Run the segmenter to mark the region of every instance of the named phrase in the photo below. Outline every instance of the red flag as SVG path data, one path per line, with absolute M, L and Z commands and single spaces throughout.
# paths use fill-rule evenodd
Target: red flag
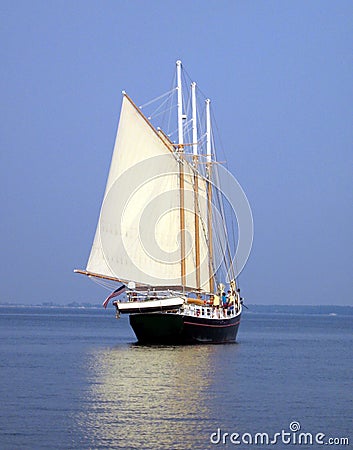
M 125 291 L 125 286 L 123 285 L 111 293 L 106 299 L 103 303 L 102 306 L 106 309 L 110 300 L 115 297 L 119 295 Z

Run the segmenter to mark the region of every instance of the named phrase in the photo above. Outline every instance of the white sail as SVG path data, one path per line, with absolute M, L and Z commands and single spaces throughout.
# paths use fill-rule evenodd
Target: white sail
M 166 138 L 161 137 L 126 95 L 124 95 L 116 140 L 100 216 L 87 266 L 87 272 L 152 286 L 182 286 L 180 239 L 180 167 L 182 163 L 185 176 L 185 205 L 186 263 L 185 286 L 197 290 L 194 241 L 195 233 L 195 204 L 193 184 L 194 173 L 190 165 L 174 151 L 173 147 Z M 206 210 L 205 181 L 199 177 L 199 189 L 200 193 L 198 209 L 204 226 L 200 226 L 200 271 L 201 287 L 207 291 L 209 278 L 206 231 Z
M 209 291 L 209 265 L 208 260 L 209 256 L 207 238 L 207 207 L 206 184 L 205 179 L 199 176 L 197 181 L 198 185 L 198 194 L 196 203 L 195 201 L 195 174 L 189 165 L 185 165 L 185 226 L 186 232 L 192 242 L 192 246 L 187 247 L 189 250 L 186 255 L 186 282 L 187 286 L 192 286 L 197 288 L 196 273 L 196 252 L 195 243 L 196 239 L 195 230 L 195 212 L 199 217 L 199 235 L 198 239 L 199 243 L 200 265 L 200 284 L 199 288 L 204 291 Z

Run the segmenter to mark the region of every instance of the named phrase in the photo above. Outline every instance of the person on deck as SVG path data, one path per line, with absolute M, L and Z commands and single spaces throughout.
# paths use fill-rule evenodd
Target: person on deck
M 230 291 L 228 291 L 228 307 L 231 312 L 233 312 L 235 303 L 235 298 L 232 292 Z
M 217 309 L 220 305 L 220 297 L 216 294 L 212 297 L 214 297 L 213 300 L 213 307 L 214 305 Z
M 224 308 L 226 307 L 227 303 L 227 298 L 225 292 L 223 292 L 222 295 L 222 304 Z
M 219 317 L 219 313 L 220 299 L 218 295 L 216 294 L 214 294 L 213 299 L 213 307 L 214 307 L 213 311 L 213 315 L 217 315 L 217 317 Z

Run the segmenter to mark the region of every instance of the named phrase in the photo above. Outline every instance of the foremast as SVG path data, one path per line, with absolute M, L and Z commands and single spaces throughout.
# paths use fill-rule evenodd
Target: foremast
M 176 63 L 177 71 L 177 101 L 178 123 L 178 150 L 181 156 L 179 159 L 179 185 L 180 205 L 179 209 L 180 213 L 180 240 L 181 262 L 181 284 L 184 290 L 186 284 L 186 269 L 185 246 L 185 191 L 184 168 L 184 162 L 182 157 L 184 144 L 183 131 L 183 117 L 184 119 L 183 110 L 182 92 L 181 69 L 182 64 L 179 59 Z

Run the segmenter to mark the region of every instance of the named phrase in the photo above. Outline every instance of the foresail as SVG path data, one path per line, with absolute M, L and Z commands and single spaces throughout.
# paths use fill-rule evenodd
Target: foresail
M 194 243 L 195 228 L 193 215 L 195 208 L 193 185 L 194 173 L 190 165 L 175 152 L 171 143 L 157 132 L 126 95 L 124 95 L 116 140 L 99 220 L 87 266 L 87 271 L 151 286 L 182 286 L 181 271 L 180 234 L 180 190 L 179 177 L 180 163 L 185 167 L 186 210 L 185 225 L 188 242 L 186 258 L 186 286 L 197 290 Z M 204 228 L 200 227 L 201 279 L 201 287 L 206 290 L 208 285 L 207 252 L 207 245 Z M 200 181 L 201 199 L 197 207 L 202 217 L 202 222 L 206 223 L 205 194 L 204 182 Z

